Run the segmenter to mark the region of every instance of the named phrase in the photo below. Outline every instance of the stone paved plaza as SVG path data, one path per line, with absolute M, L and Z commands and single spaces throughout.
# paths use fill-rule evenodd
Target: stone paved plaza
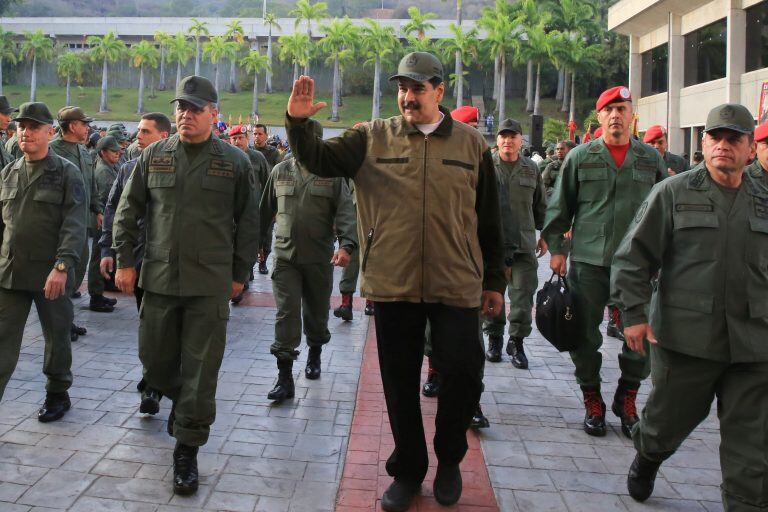
M 217 394 L 217 416 L 209 441 L 200 454 L 201 487 L 196 496 L 187 499 L 171 494 L 171 453 L 174 441 L 165 432 L 169 405 L 164 399 L 159 415 L 145 418 L 137 412 L 139 397 L 135 386 L 141 375 L 136 342 L 137 315 L 132 299 L 121 295 L 116 311 L 110 315 L 87 311 L 87 297 L 75 301 L 77 323 L 87 326 L 89 333 L 73 345 L 72 409 L 61 422 L 40 424 L 35 413 L 45 396 L 42 368 L 43 341 L 34 309 L 27 326 L 20 362 L 0 405 L 0 512 L 56 510 L 122 512 L 213 510 L 232 511 L 302 511 L 365 510 L 339 503 L 344 467 L 357 400 L 360 370 L 376 363 L 373 354 L 363 362 L 365 341 L 372 326 L 356 302 L 355 320 L 348 324 L 331 317 L 332 341 L 323 354 L 323 373 L 320 381 L 308 382 L 303 376 L 306 349 L 294 369 L 297 380 L 296 399 L 274 407 L 265 397 L 276 376 L 275 360 L 269 353 L 275 313 L 268 276 L 259 276 L 242 306 L 233 307 L 228 332 L 228 342 Z M 636 504 L 626 493 L 625 477 L 633 452 L 630 441 L 621 435 L 617 419 L 609 413 L 610 431 L 605 438 L 589 438 L 579 427 L 584 412 L 568 355 L 559 354 L 536 332 L 529 341 L 530 370 L 514 370 L 506 354 L 502 363 L 487 365 L 483 406 L 493 425 L 479 436 L 483 454 L 477 458 L 486 468 L 496 502 L 495 507 L 461 504 L 451 510 L 554 511 L 720 511 L 717 419 L 713 415 L 662 468 L 654 496 L 645 505 Z M 611 400 L 617 381 L 616 341 L 606 337 L 603 379 L 605 400 Z M 417 510 L 440 510 L 435 503 L 422 500 Z M 549 277 L 546 260 L 541 260 L 540 282 Z M 434 407 L 434 399 L 425 399 L 425 411 Z M 384 432 L 381 446 L 390 446 L 391 440 Z M 431 480 L 424 485 L 424 494 L 431 494 Z M 641 390 L 641 399 L 647 397 L 647 383 Z

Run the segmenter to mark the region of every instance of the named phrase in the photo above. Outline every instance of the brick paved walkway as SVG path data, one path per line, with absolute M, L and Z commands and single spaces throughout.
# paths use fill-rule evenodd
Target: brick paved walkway
M 73 408 L 61 422 L 43 425 L 34 416 L 44 397 L 41 330 L 33 311 L 26 330 L 21 360 L 0 405 L 0 512 L 58 510 L 143 512 L 213 510 L 240 511 L 308 511 L 347 510 L 360 506 L 371 510 L 388 482 L 381 465 L 391 446 L 375 360 L 375 339 L 358 300 L 355 321 L 346 324 L 332 317 L 330 324 L 333 339 L 323 355 L 323 376 L 313 383 L 302 378 L 306 350 L 293 370 L 297 378 L 297 399 L 272 407 L 265 396 L 273 383 L 277 369 L 268 348 L 273 334 L 274 304 L 268 277 L 259 275 L 243 305 L 233 308 L 217 397 L 218 414 L 209 443 L 200 451 L 201 489 L 194 498 L 174 497 L 169 481 L 173 440 L 166 435 L 167 400 L 156 418 L 143 418 L 137 413 L 138 397 L 134 387 L 142 372 L 137 357 L 135 308 L 131 299 L 123 296 L 115 314 L 98 314 L 86 310 L 87 297 L 76 302 L 76 317 L 90 332 L 74 345 Z M 711 417 L 662 468 L 655 496 L 642 506 L 628 498 L 623 480 L 633 453 L 629 441 L 621 436 L 616 418 L 609 416 L 611 430 L 605 439 L 590 438 L 580 430 L 582 408 L 570 361 L 534 333 L 528 344 L 531 367 L 527 372 L 514 369 L 508 361 L 487 365 L 483 403 L 492 428 L 469 436 L 471 450 L 463 467 L 466 492 L 461 505 L 452 510 L 551 511 L 722 511 L 719 494 L 718 433 L 716 418 Z M 616 341 L 606 338 L 604 373 L 606 399 L 611 399 L 617 376 Z M 440 510 L 431 497 L 432 467 L 417 510 Z M 434 399 L 424 399 L 427 430 L 431 430 Z M 543 260 L 539 277 L 549 277 Z M 644 384 L 641 399 L 648 394 Z

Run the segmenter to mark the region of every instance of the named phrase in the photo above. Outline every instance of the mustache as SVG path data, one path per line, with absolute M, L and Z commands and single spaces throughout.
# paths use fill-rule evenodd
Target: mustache
M 402 105 L 403 109 L 418 110 L 420 109 L 420 104 L 417 102 L 413 101 L 409 101 L 407 102 L 403 102 Z

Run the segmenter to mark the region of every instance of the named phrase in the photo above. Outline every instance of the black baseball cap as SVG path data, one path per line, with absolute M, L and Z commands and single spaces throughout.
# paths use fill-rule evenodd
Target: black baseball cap
M 115 151 L 119 151 L 122 149 L 117 140 L 112 136 L 108 135 L 100 139 L 99 139 L 95 147 L 96 151 L 108 150 Z
M 18 108 L 11 106 L 8 100 L 5 95 L 0 95 L 0 112 L 4 114 L 9 114 L 14 112 L 18 112 Z
M 389 78 L 390 81 L 400 78 L 408 78 L 420 82 L 424 82 L 436 78 L 443 80 L 443 67 L 441 61 L 431 54 L 426 52 L 413 52 L 404 56 L 399 63 L 397 73 Z
M 201 76 L 193 75 L 182 79 L 176 91 L 176 97 L 170 102 L 181 101 L 185 101 L 191 103 L 197 107 L 203 109 L 207 104 L 214 103 L 218 103 L 218 94 L 212 82 L 206 78 Z

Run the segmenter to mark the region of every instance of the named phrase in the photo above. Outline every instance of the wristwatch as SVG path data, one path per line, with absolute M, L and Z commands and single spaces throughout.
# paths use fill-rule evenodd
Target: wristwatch
M 65 272 L 67 271 L 69 267 L 68 267 L 67 263 L 62 260 L 58 260 L 54 265 L 54 269 L 60 272 Z

